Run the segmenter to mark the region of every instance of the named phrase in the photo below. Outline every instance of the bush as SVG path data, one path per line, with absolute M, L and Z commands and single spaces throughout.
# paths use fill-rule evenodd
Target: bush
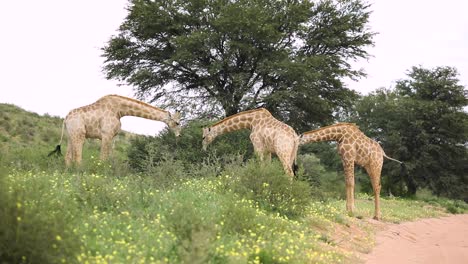
M 303 215 L 307 206 L 310 202 L 311 190 L 308 184 L 304 181 L 292 180 L 285 174 L 279 162 L 275 159 L 270 163 L 260 163 L 256 160 L 252 160 L 248 162 L 243 166 L 233 166 L 226 169 L 226 174 L 230 175 L 234 178 L 227 183 L 228 187 L 241 196 L 257 202 L 260 207 L 273 212 L 277 212 L 282 215 L 289 217 L 297 217 Z
M 67 225 L 68 223 L 67 219 L 61 215 L 49 212 L 45 213 L 37 206 L 30 206 L 26 203 L 29 193 L 24 193 L 19 189 L 13 188 L 13 191 L 7 191 L 4 182 L 4 175 L 0 175 L 0 263 L 59 263 L 72 260 L 73 256 L 79 251 L 79 241 Z M 47 200 L 43 199 L 40 203 L 47 209 L 49 205 Z
M 175 160 L 181 161 L 185 168 L 190 168 L 195 164 L 209 163 L 213 160 L 228 161 L 232 155 L 237 155 L 242 156 L 243 160 L 250 159 L 253 155 L 253 148 L 248 135 L 250 131 L 244 130 L 231 133 L 221 136 L 214 141 L 205 153 L 202 149 L 202 127 L 206 126 L 210 123 L 206 121 L 192 121 L 182 129 L 180 138 L 176 138 L 173 133 L 166 129 L 157 137 L 150 136 L 131 139 L 131 145 L 128 150 L 128 157 L 131 168 L 138 172 L 144 172 L 148 166 L 154 165 L 163 160 L 169 158 Z
M 298 155 L 304 155 L 311 154 L 316 156 L 320 160 L 320 164 L 327 170 L 332 171 L 343 171 L 342 162 L 337 150 L 336 142 L 315 142 L 317 143 L 308 144 L 300 146 L 298 151 Z
M 454 214 L 460 214 L 468 212 L 468 204 L 465 202 L 461 200 L 450 200 L 446 198 L 438 197 L 433 194 L 432 191 L 427 188 L 422 188 L 417 190 L 415 197 L 416 199 L 421 200 L 428 203 L 444 207 L 447 211 L 448 212 Z
M 317 158 L 314 154 L 305 154 L 303 155 L 298 155 L 298 163 L 299 167 L 298 178 L 306 181 L 310 184 L 311 188 L 311 192 L 312 196 L 320 200 L 324 201 L 331 198 L 334 199 L 345 199 L 345 186 L 344 175 L 342 171 L 327 171 L 322 164 L 321 160 Z

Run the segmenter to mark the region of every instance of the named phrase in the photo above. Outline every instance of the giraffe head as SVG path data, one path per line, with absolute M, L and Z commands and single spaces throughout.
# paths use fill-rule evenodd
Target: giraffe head
M 205 151 L 207 150 L 207 146 L 213 141 L 215 137 L 213 131 L 210 127 L 206 127 L 208 128 L 203 128 L 203 143 L 202 141 L 203 150 Z
M 181 116 L 179 112 L 175 112 L 174 114 L 169 114 L 168 119 L 167 117 L 164 121 L 174 133 L 177 138 L 178 136 L 179 138 L 181 129 L 180 125 L 180 122 Z

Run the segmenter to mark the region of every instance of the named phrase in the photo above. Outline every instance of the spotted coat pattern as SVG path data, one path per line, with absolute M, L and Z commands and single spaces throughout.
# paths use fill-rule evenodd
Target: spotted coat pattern
M 400 162 L 387 156 L 380 145 L 375 141 L 366 136 L 355 124 L 347 123 L 340 123 L 303 133 L 300 137 L 300 146 L 311 142 L 332 141 L 338 142 L 338 151 L 341 157 L 344 169 L 346 184 L 346 207 L 349 212 L 353 212 L 354 208 L 354 165 L 356 164 L 363 167 L 370 177 L 375 197 L 375 208 L 374 219 L 381 219 L 379 198 L 381 187 L 381 173 L 384 157 Z
M 291 176 L 294 176 L 293 167 L 296 157 L 298 145 L 298 136 L 292 128 L 273 117 L 269 111 L 263 108 L 253 110 L 245 111 L 226 118 L 209 127 L 203 129 L 203 147 L 206 151 L 207 146 L 218 136 L 223 134 L 242 129 L 247 129 L 251 130 L 250 139 L 253 145 L 255 152 L 261 160 L 271 160 L 271 153 L 276 154 L 281 162 L 286 173 Z
M 180 132 L 180 127 L 179 125 L 180 117 L 179 113 L 172 115 L 167 111 L 158 108 L 137 100 L 117 95 L 108 95 L 101 98 L 92 104 L 71 110 L 66 117 L 64 121 L 64 126 L 67 132 L 69 142 L 65 159 L 67 166 L 73 163 L 80 164 L 82 159 L 82 150 L 84 142 L 86 138 L 94 138 L 101 139 L 101 148 L 100 157 L 103 161 L 109 156 L 112 140 L 121 129 L 121 125 L 120 118 L 124 116 L 133 116 L 165 122 L 174 132 L 178 136 Z

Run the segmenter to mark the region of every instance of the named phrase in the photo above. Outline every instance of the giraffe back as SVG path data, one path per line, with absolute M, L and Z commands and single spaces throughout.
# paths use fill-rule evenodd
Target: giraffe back
M 383 150 L 378 142 L 368 137 L 356 126 L 350 126 L 343 135 L 342 139 L 339 143 L 339 148 L 340 154 L 343 158 L 347 158 L 354 159 L 355 163 L 364 167 L 372 163 L 379 163 L 383 162 Z
M 110 96 L 105 96 L 91 104 L 71 110 L 65 119 L 65 123 L 70 136 L 83 134 L 87 138 L 102 138 L 103 128 L 105 124 L 108 133 L 115 135 L 120 129 L 120 117 L 118 111 Z

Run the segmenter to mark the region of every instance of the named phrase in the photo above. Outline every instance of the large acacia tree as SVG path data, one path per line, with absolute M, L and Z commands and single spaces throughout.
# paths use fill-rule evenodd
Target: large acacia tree
M 356 94 L 343 85 L 342 78 L 358 78 L 364 75 L 363 71 L 353 69 L 349 64 L 352 60 L 369 57 L 364 48 L 372 44 L 373 33 L 366 27 L 369 16 L 368 5 L 358 0 L 323 1 L 291 0 L 286 1 L 254 0 L 130 0 L 128 7 L 128 14 L 119 29 L 118 35 L 112 37 L 103 49 L 105 60 L 104 70 L 109 78 L 118 80 L 133 86 L 137 96 L 164 105 L 171 105 L 196 114 L 209 113 L 217 115 L 231 115 L 244 110 L 263 106 L 296 125 L 308 128 L 311 123 L 330 121 L 334 114 L 347 107 Z

